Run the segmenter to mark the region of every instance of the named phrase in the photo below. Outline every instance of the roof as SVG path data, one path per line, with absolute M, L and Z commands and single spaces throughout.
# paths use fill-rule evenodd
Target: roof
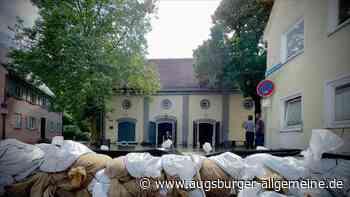
M 161 89 L 158 93 L 166 93 L 166 94 L 174 92 L 189 92 L 187 93 L 196 92 L 220 92 L 224 91 L 228 92 L 237 91 L 237 89 L 225 89 L 211 88 L 200 86 L 195 74 L 193 67 L 194 62 L 194 58 L 175 58 L 171 59 L 149 59 L 149 62 L 153 63 L 155 66 L 159 75 Z
M 181 58 L 177 59 L 150 59 L 149 61 L 155 65 L 159 75 L 160 80 L 161 90 L 181 90 L 196 89 L 200 88 L 198 81 L 195 76 L 193 68 L 193 64 L 194 62 L 193 58 Z

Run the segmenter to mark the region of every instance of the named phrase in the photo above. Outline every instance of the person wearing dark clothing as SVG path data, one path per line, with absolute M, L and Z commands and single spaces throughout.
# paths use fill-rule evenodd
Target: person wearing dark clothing
M 255 125 L 253 120 L 253 116 L 249 115 L 248 118 L 248 120 L 244 122 L 243 126 L 246 131 L 246 147 L 247 149 L 252 148 L 253 150 L 254 146 L 254 129 Z
M 255 134 L 256 136 L 255 141 L 255 145 L 258 146 L 264 146 L 264 139 L 265 129 L 265 125 L 263 120 L 261 120 L 261 118 L 260 114 L 257 114 L 256 117 Z

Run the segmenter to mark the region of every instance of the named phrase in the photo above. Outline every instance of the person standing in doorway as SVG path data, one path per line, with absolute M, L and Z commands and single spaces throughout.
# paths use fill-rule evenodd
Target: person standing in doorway
M 265 125 L 263 120 L 261 120 L 261 116 L 260 114 L 256 114 L 256 118 L 255 133 L 256 136 L 255 141 L 255 145 L 258 146 L 264 146 L 264 137 L 265 129 Z
M 250 115 L 248 116 L 248 120 L 244 122 L 243 126 L 246 131 L 246 148 L 249 149 L 251 148 L 252 150 L 254 147 L 254 129 L 255 125 L 253 120 L 253 116 L 251 115 Z

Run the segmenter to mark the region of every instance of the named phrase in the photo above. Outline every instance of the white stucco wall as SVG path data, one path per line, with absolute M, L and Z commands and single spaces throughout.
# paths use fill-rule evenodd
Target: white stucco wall
M 273 148 L 305 148 L 308 144 L 311 134 L 311 129 L 322 128 L 326 128 L 325 119 L 325 82 L 328 80 L 333 80 L 344 74 L 350 74 L 350 25 L 345 25 L 330 35 L 328 18 L 329 12 L 329 4 L 328 0 L 310 0 L 306 1 L 288 0 L 276 0 L 270 18 L 269 24 L 266 29 L 264 37 L 268 44 L 268 57 L 267 62 L 268 68 L 280 62 L 281 35 L 298 20 L 304 18 L 304 29 L 305 33 L 304 52 L 296 57 L 285 63 L 281 69 L 268 77 L 276 83 L 276 91 L 274 95 L 269 98 L 272 106 L 264 109 L 266 117 L 267 127 L 267 137 L 266 141 L 268 145 Z M 280 125 L 282 111 L 281 104 L 281 99 L 299 91 L 303 98 L 303 126 L 301 132 L 296 132 L 280 133 L 281 127 Z M 349 150 L 350 130 L 349 129 L 331 129 L 342 137 L 347 143 L 341 150 Z

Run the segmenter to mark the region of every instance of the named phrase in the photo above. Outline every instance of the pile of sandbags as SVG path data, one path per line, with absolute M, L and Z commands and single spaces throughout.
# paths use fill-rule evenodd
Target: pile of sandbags
M 1 174 L 0 185 L 7 185 L 6 190 L 10 197 L 24 196 L 33 197 L 39 196 L 48 197 L 156 197 L 164 196 L 187 197 L 228 197 L 232 196 L 245 197 L 307 197 L 350 196 L 350 162 L 343 160 L 321 160 L 322 153 L 334 150 L 343 143 L 341 139 L 332 133 L 324 130 L 315 130 L 312 135 L 309 148 L 304 153 L 304 158 L 288 157 L 279 157 L 264 153 L 251 155 L 245 158 L 229 152 L 207 158 L 199 155 L 177 155 L 171 154 L 155 157 L 147 153 L 130 153 L 124 156 L 113 159 L 107 156 L 95 153 L 82 144 L 71 141 L 58 140 L 53 144 L 40 144 L 36 146 L 29 145 L 13 140 L 0 142 L 0 170 Z M 280 188 L 272 182 L 277 181 L 329 178 L 334 177 L 344 181 L 344 188 L 336 189 L 324 189 Z M 242 188 L 238 185 L 232 185 L 233 181 L 243 181 L 241 180 L 252 181 L 253 187 Z M 217 181 L 228 183 L 230 187 L 217 188 L 213 185 L 204 185 L 202 184 Z M 164 181 L 181 182 L 183 186 L 177 185 L 159 187 L 159 183 Z M 195 189 L 191 183 L 203 183 Z M 263 186 L 266 182 L 271 183 L 268 187 Z
M 53 196 L 66 197 L 72 196 L 79 197 L 89 197 L 88 187 L 95 175 L 98 171 L 105 168 L 107 162 L 112 159 L 108 156 L 99 154 L 92 153 L 88 153 L 83 155 L 77 159 L 73 165 L 69 167 L 66 171 L 55 173 L 40 172 L 31 177 L 26 181 L 11 185 L 6 188 L 7 192 L 14 197 L 23 197 L 21 196 L 35 197 L 39 196 L 46 197 L 55 197 Z
M 44 152 L 39 148 L 33 145 L 27 144 L 19 141 L 15 139 L 8 139 L 0 141 L 0 196 L 4 195 L 4 187 L 23 180 L 30 175 L 36 170 L 40 167 L 44 160 Z
M 92 181 L 98 171 L 105 168 L 107 161 L 112 159 L 109 156 L 97 154 L 84 145 L 73 141 L 60 139 L 53 140 L 53 144 L 44 144 L 32 145 L 26 144 L 14 139 L 8 139 L 0 142 L 0 170 L 1 174 L 0 183 L 1 188 L 7 189 L 0 196 L 4 195 L 11 196 L 24 196 L 33 197 L 42 196 L 46 197 L 61 196 L 69 196 L 86 197 L 90 196 L 88 189 L 89 185 Z

